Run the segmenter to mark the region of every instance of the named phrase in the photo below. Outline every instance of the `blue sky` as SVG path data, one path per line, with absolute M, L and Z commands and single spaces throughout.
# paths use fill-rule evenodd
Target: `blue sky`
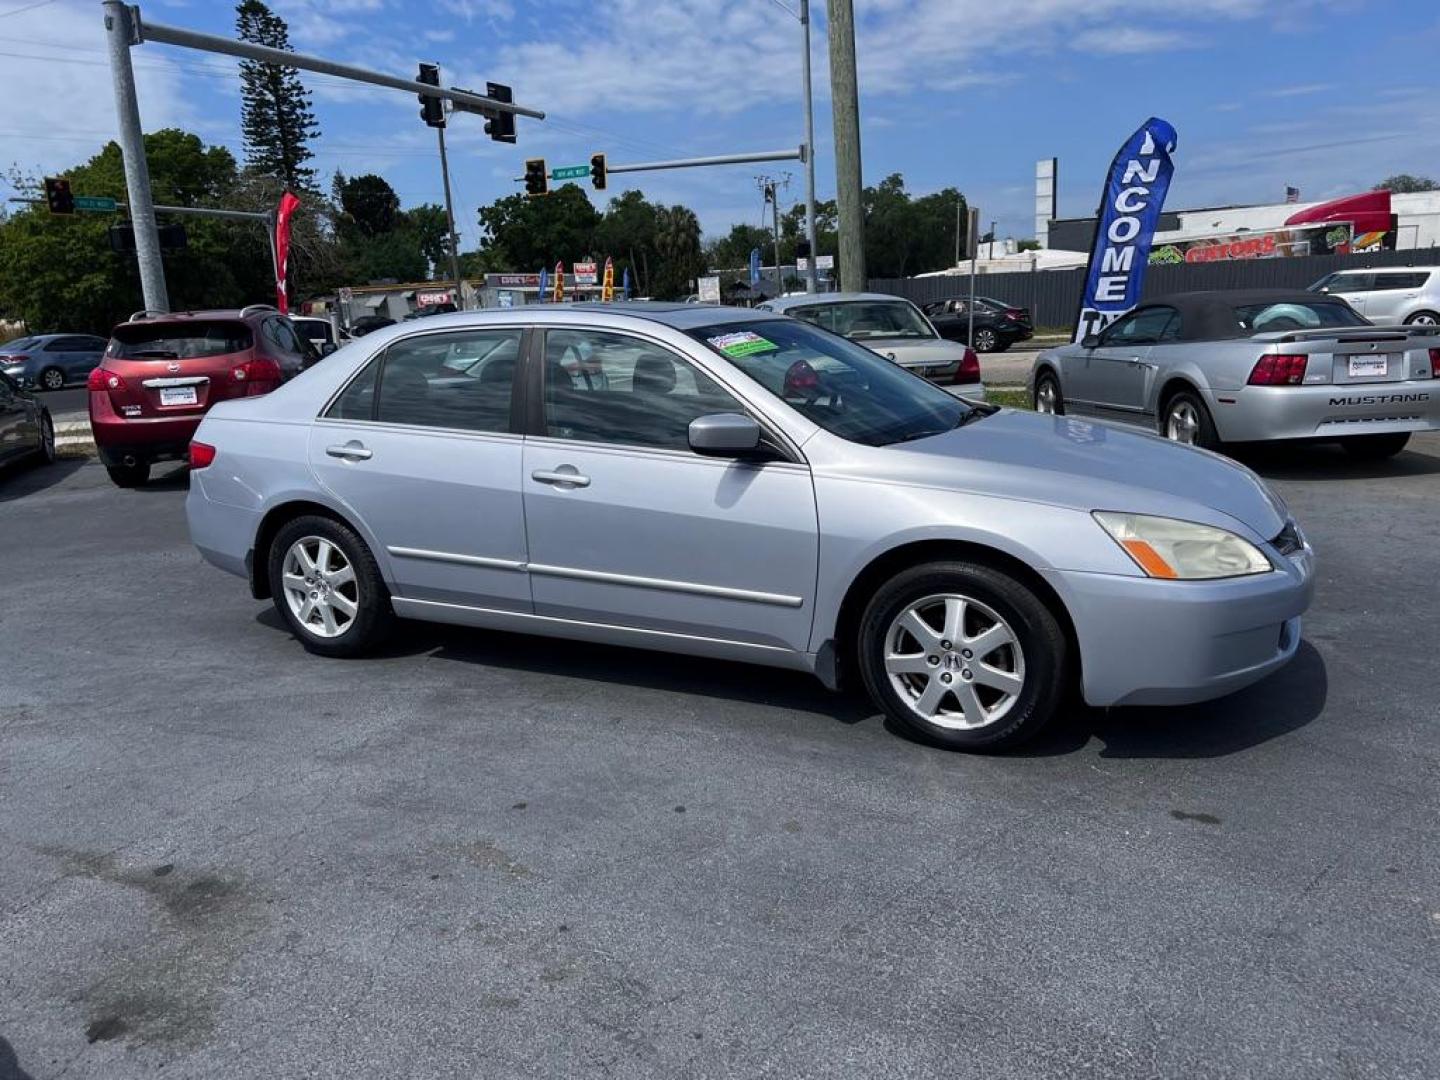
M 899 171 L 914 193 L 958 186 L 1006 236 L 1033 233 L 1033 164 L 1041 157 L 1059 156 L 1061 215 L 1092 211 L 1108 159 L 1122 140 L 1149 114 L 1164 117 L 1180 132 L 1170 207 L 1278 201 L 1289 183 L 1308 200 L 1360 190 L 1397 171 L 1440 175 L 1440 126 L 1434 58 L 1440 48 L 1440 4 L 1425 0 L 856 0 L 865 182 Z M 547 110 L 547 122 L 520 120 L 519 143 L 511 148 L 484 138 L 479 117 L 456 116 L 448 133 L 458 216 L 468 248 L 476 242 L 475 207 L 514 190 L 524 157 L 574 164 L 603 149 L 613 162 L 782 148 L 802 142 L 799 25 L 777 0 L 276 0 L 297 49 L 413 77 L 417 59 L 439 61 L 448 84 L 483 88 L 486 79 L 513 84 L 517 101 Z M 0 45 L 8 91 L 0 100 L 0 165 L 47 172 L 88 157 L 116 129 L 98 0 L 0 0 Z M 306 75 L 324 135 L 314 146 L 320 171 L 380 172 L 409 204 L 442 199 L 433 132 L 421 124 L 411 95 Z M 228 59 L 154 44 L 133 50 L 146 129 L 178 124 L 240 153 L 238 80 Z M 650 198 L 693 206 L 709 238 L 762 216 L 756 174 L 791 175 L 787 198 L 803 198 L 803 168 L 798 162 L 616 177 L 609 194 L 636 185 Z M 822 199 L 834 192 L 823 0 L 815 0 L 817 183 Z M 149 0 L 140 9 L 153 21 L 231 35 L 234 5 L 210 0 Z

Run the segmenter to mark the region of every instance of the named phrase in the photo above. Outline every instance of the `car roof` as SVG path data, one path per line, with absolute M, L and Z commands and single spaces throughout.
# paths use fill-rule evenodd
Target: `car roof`
M 1173 293 L 1152 298 L 1139 305 L 1136 310 L 1160 306 L 1174 307 L 1181 314 L 1181 328 L 1178 340 L 1214 340 L 1250 336 L 1239 324 L 1233 309 L 1243 306 L 1292 303 L 1302 305 L 1318 303 L 1344 303 L 1342 299 L 1301 290 L 1287 289 L 1244 289 L 1240 290 L 1210 290 Z
M 210 309 L 175 311 L 163 313 L 156 313 L 126 320 L 121 325 L 145 323 L 158 323 L 170 321 L 211 320 L 238 320 L 278 315 L 280 311 L 272 306 L 256 304 L 242 309 Z
M 831 292 L 802 295 L 772 299 L 765 302 L 765 306 L 771 311 L 782 312 L 797 307 L 868 301 L 898 301 L 909 302 L 905 297 L 889 294 L 866 292 Z
M 1343 274 L 1347 275 L 1354 274 L 1384 272 L 1388 271 L 1399 272 L 1435 272 L 1440 271 L 1440 266 L 1418 266 L 1406 265 L 1404 266 L 1380 266 L 1349 268 L 1333 271 L 1332 274 Z

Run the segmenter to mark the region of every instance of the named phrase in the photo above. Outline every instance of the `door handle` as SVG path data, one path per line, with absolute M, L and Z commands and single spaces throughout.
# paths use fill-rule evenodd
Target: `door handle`
M 333 445 L 326 448 L 327 455 L 338 458 L 350 460 L 368 460 L 373 456 L 372 451 L 360 444 L 352 442 L 344 445 Z
M 590 486 L 590 478 L 581 474 L 571 466 L 563 466 L 554 471 L 538 470 L 531 473 L 532 480 L 541 483 L 570 486 L 580 488 Z

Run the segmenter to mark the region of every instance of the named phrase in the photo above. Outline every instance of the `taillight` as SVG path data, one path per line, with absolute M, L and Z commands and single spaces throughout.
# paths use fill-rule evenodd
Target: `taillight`
M 1429 352 L 1431 371 L 1431 377 L 1435 379 L 1440 379 L 1440 348 L 1431 348 Z
M 102 367 L 93 368 L 87 378 L 87 391 L 117 391 L 126 389 L 124 379 L 117 373 Z
M 789 367 L 784 378 L 782 396 L 797 396 L 808 397 L 819 391 L 819 375 L 807 361 L 797 360 Z
M 0 364 L 11 366 L 25 363 L 31 358 L 27 355 L 6 355 L 0 357 Z
M 1021 313 L 1014 311 L 1005 311 L 1004 317 L 1012 321 L 1019 321 L 1021 318 Z
M 980 381 L 980 367 L 977 354 L 972 348 L 966 346 L 963 357 L 958 366 L 953 380 L 954 384 L 971 383 Z
M 261 358 L 247 361 L 234 367 L 231 372 L 232 379 L 237 382 L 280 381 L 282 376 L 278 364 L 273 360 Z
M 1290 385 L 1298 385 L 1303 382 L 1308 356 L 1303 354 L 1263 355 L 1253 369 L 1247 382 L 1251 385 L 1275 386 Z
M 216 448 L 211 445 L 193 440 L 189 443 L 189 465 L 192 470 L 204 469 L 212 464 L 216 456 Z

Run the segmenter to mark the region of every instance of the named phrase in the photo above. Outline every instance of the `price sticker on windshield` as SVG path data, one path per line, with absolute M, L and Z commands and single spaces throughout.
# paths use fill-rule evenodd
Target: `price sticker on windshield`
M 709 342 L 714 348 L 728 356 L 739 357 L 778 350 L 779 346 L 755 333 L 748 331 L 740 331 L 709 338 Z

